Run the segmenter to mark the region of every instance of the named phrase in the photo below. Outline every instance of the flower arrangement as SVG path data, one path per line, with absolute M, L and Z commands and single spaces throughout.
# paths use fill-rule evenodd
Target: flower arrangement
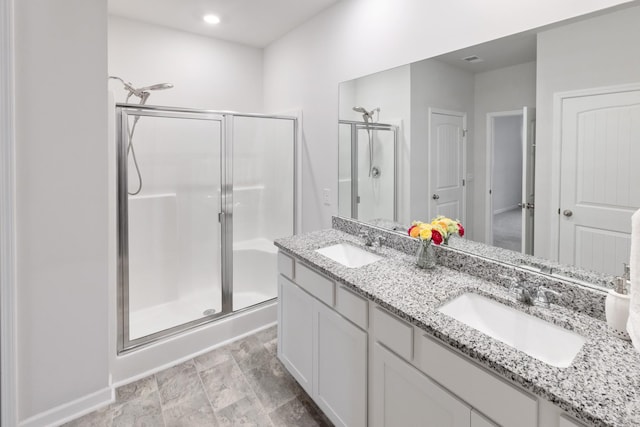
M 418 238 L 425 243 L 432 242 L 436 245 L 444 244 L 447 245 L 450 237 L 454 235 L 464 236 L 464 228 L 460 222 L 443 216 L 438 216 L 429 223 L 414 221 L 408 231 L 408 233 L 411 237 Z

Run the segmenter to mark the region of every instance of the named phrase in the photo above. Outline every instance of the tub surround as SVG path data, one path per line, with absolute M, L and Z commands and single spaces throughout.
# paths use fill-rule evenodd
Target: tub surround
M 440 341 L 464 354 L 476 363 L 517 384 L 532 393 L 549 401 L 579 420 L 595 426 L 630 426 L 640 424 L 640 354 L 629 344 L 609 334 L 604 319 L 603 304 L 605 292 L 577 286 L 499 262 L 445 248 L 438 248 L 439 265 L 432 271 L 416 268 L 414 257 L 417 242 L 401 235 L 340 218 L 333 218 L 334 229 L 319 231 L 277 240 L 276 245 L 284 252 L 305 263 L 423 330 Z M 555 368 L 485 335 L 437 311 L 444 303 L 466 292 L 478 293 L 582 334 L 588 340 L 568 368 Z M 385 258 L 356 269 L 347 268 L 317 253 L 316 249 L 344 242 L 364 247 L 357 235 L 363 227 L 386 236 L 385 247 L 371 249 Z M 507 289 L 508 280 L 499 278 L 501 274 L 521 277 L 530 282 L 538 283 L 563 293 L 561 299 L 548 308 L 517 304 Z

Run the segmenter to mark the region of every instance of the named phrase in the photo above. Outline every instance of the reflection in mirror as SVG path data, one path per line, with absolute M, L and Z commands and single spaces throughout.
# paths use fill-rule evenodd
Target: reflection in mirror
M 609 275 L 622 274 L 622 262 L 629 262 L 630 216 L 640 205 L 640 170 L 636 166 L 640 160 L 640 56 L 632 54 L 640 37 L 640 6 L 636 5 L 500 39 L 345 82 L 340 85 L 339 215 L 387 227 L 405 229 L 412 220 L 428 220 L 440 214 L 459 219 L 466 225 L 468 239 L 520 253 L 531 264 L 536 262 L 529 255 Z M 372 172 L 375 165 L 384 165 L 377 179 Z M 385 171 L 393 164 L 395 181 Z M 505 251 L 493 251 L 497 257 L 508 258 Z M 373 129 L 380 124 L 391 125 L 383 129 Z M 394 137 L 387 133 L 395 125 Z M 469 244 L 470 250 L 483 247 Z

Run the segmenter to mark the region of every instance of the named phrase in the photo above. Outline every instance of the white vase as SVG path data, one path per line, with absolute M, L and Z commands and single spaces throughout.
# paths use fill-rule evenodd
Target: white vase
M 614 290 L 610 290 L 605 301 L 605 311 L 607 323 L 609 325 L 611 333 L 620 338 L 626 340 L 630 340 L 630 336 L 626 330 L 627 321 L 629 316 L 629 311 L 630 295 L 626 294 L 620 294 Z

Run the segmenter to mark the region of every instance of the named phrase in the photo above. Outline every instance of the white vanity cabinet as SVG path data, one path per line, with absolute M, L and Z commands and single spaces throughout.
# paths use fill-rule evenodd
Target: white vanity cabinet
M 278 334 L 279 344 L 278 355 L 283 364 L 308 394 L 312 395 L 313 362 L 314 358 L 313 351 L 313 297 L 308 294 L 292 282 L 280 275 L 278 282 L 280 307 L 279 312 L 279 329 Z
M 361 304 L 358 300 L 363 300 L 366 311 L 366 300 L 340 288 L 338 294 L 340 303 L 336 305 L 336 288 L 334 282 L 301 263 L 292 263 L 294 268 L 288 268 L 290 258 L 279 252 L 279 338 L 278 355 L 283 364 L 333 423 L 338 426 L 367 426 L 367 333 L 340 313 L 354 314 L 354 321 L 362 322 Z
M 318 405 L 336 425 L 345 426 L 366 426 L 367 390 L 367 334 L 333 310 L 325 305 L 316 301 L 314 311 L 315 323 L 314 327 L 316 348 L 314 353 L 317 357 L 314 366 L 314 372 L 313 397 Z
M 279 252 L 278 257 L 279 279 L 279 306 L 278 355 L 283 364 L 335 425 L 355 427 L 370 426 L 377 427 L 414 426 L 437 427 L 576 427 L 581 426 L 555 405 L 544 399 L 539 399 L 516 385 L 479 365 L 464 355 L 393 313 L 360 296 L 305 264 Z
M 371 403 L 372 407 L 372 427 L 409 426 L 442 427 L 469 427 L 471 423 L 471 408 L 439 386 L 425 375 L 378 343 L 374 343 L 373 353 L 373 387 Z

